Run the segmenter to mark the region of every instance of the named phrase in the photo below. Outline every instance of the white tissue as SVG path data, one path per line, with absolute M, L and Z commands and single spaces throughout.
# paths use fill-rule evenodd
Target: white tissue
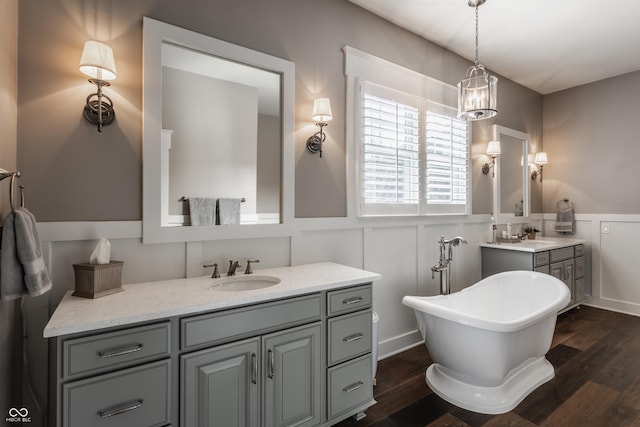
M 92 253 L 90 257 L 90 264 L 108 264 L 110 261 L 110 257 L 111 245 L 108 239 L 101 239 L 96 247 Z

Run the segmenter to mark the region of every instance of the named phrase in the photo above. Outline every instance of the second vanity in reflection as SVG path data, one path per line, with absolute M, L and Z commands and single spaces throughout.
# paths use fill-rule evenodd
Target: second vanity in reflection
M 564 310 L 580 305 L 584 300 L 587 287 L 587 264 L 585 260 L 585 241 L 580 239 L 544 237 L 539 240 L 525 240 L 514 243 L 487 243 L 481 244 L 482 262 L 482 278 L 504 271 L 524 270 L 541 272 L 552 275 L 565 283 L 571 291 L 571 301 Z
M 191 426 L 212 425 L 235 426 L 330 426 L 350 416 L 360 414 L 374 403 L 372 389 L 372 282 L 380 278 L 377 274 L 332 263 L 319 263 L 299 266 L 261 270 L 250 276 L 214 279 L 206 277 L 124 285 L 124 292 L 93 300 L 73 297 L 70 292 L 66 294 L 44 330 L 45 337 L 52 338 L 55 349 L 55 402 L 52 406 L 51 426 Z M 238 289 L 238 283 L 251 283 L 253 278 L 263 286 Z

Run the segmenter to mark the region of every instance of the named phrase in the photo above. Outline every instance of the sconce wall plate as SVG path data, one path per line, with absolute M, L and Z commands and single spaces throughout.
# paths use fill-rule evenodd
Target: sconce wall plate
M 322 143 L 326 140 L 326 135 L 323 131 L 323 128 L 329 124 L 320 122 L 315 125 L 320 126 L 320 130 L 308 138 L 306 144 L 307 148 L 311 153 L 315 153 L 319 152 L 322 158 Z
M 110 86 L 110 83 L 106 81 L 95 79 L 89 79 L 89 82 L 96 84 L 97 88 L 97 92 L 87 96 L 83 112 L 85 119 L 97 127 L 98 131 L 102 132 L 103 126 L 107 126 L 113 123 L 115 119 L 115 113 L 112 100 L 102 92 L 102 87 Z

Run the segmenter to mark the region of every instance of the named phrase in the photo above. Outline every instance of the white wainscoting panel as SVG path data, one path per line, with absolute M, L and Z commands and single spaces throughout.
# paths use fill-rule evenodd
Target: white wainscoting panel
M 624 222 L 609 222 L 609 234 L 601 234 L 600 248 L 601 256 L 601 298 L 619 301 L 640 306 L 640 286 L 636 286 L 640 280 L 634 275 L 638 272 L 637 268 L 640 264 L 640 251 L 638 247 L 638 237 L 640 233 L 640 223 Z
M 308 263 L 328 261 L 339 263 L 356 268 L 363 268 L 364 249 L 363 238 L 363 228 L 341 228 L 339 229 L 304 230 L 297 233 L 292 237 L 291 250 L 291 265 L 299 265 Z
M 410 336 L 406 342 L 407 334 L 413 335 L 416 328 L 415 317 L 412 310 L 402 305 L 401 300 L 406 295 L 414 295 L 418 292 L 417 285 L 418 268 L 417 251 L 417 226 L 401 226 L 397 227 L 380 227 L 366 230 L 364 243 L 366 252 L 364 269 L 382 274 L 382 279 L 374 284 L 373 289 L 374 310 L 379 314 L 379 349 L 380 355 L 384 355 L 417 342 L 415 336 Z

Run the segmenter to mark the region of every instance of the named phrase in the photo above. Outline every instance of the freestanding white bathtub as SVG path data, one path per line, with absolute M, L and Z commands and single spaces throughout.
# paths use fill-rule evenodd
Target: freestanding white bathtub
M 465 409 L 486 414 L 506 413 L 516 406 L 533 390 L 554 377 L 554 367 L 546 360 L 545 355 L 550 348 L 558 311 L 567 305 L 570 299 L 569 289 L 563 282 L 547 274 L 528 271 L 513 271 L 501 273 L 488 277 L 469 287 L 453 294 L 428 297 L 404 296 L 402 303 L 414 309 L 420 330 L 433 363 L 426 371 L 426 381 L 433 391 L 447 401 Z

